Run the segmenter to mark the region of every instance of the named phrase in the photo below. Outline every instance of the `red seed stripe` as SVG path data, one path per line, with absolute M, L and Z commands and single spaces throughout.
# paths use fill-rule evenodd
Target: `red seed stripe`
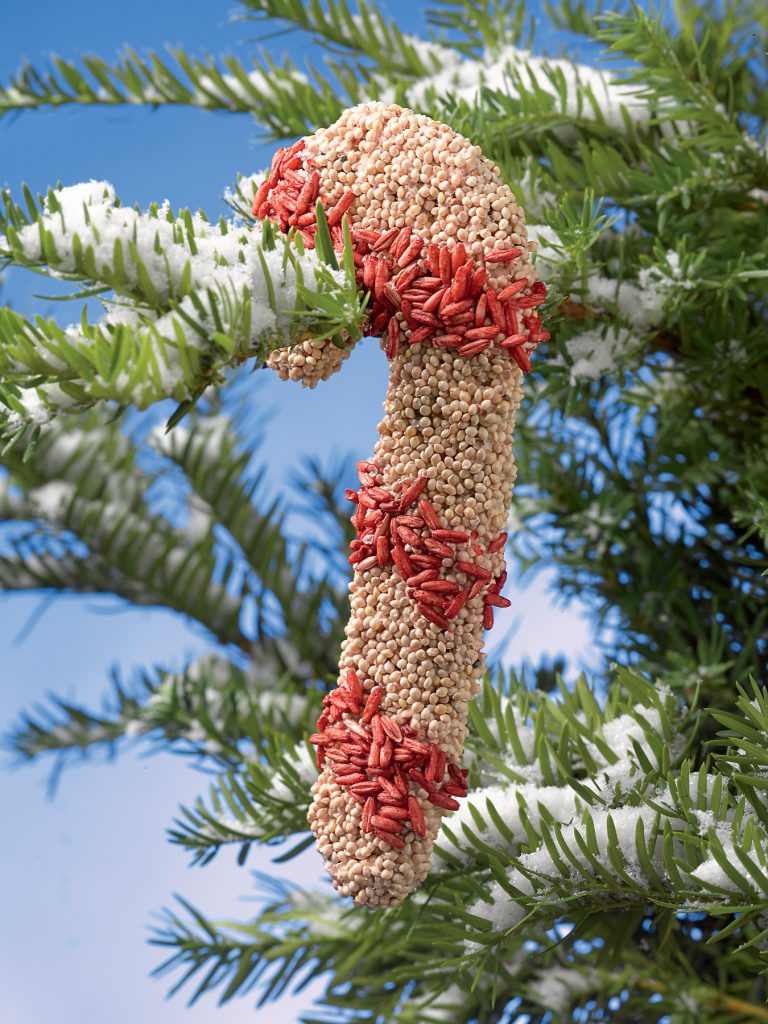
M 452 810 L 459 806 L 455 798 L 466 796 L 466 771 L 455 764 L 447 764 L 445 752 L 435 744 L 417 739 L 412 728 L 377 710 L 383 695 L 382 687 L 373 686 L 365 700 L 365 711 L 359 713 L 365 687 L 355 669 L 346 669 L 339 689 L 326 695 L 323 700 L 325 709 L 318 718 L 318 731 L 309 738 L 317 748 L 320 767 L 327 758 L 337 782 L 362 809 L 360 831 L 388 842 L 398 849 L 404 848 L 403 832 L 410 829 L 415 836 L 426 836 L 426 822 L 419 799 L 409 786 L 409 776 L 413 786 L 424 789 L 431 804 L 444 810 Z M 334 725 L 329 718 L 329 709 L 355 704 L 353 711 L 344 711 L 345 718 Z M 352 718 L 349 714 L 359 714 L 361 719 Z
M 465 605 L 486 590 L 482 612 L 485 629 L 493 624 L 493 608 L 509 608 L 510 602 L 499 594 L 507 575 L 494 579 L 491 571 L 478 563 L 456 558 L 454 547 L 477 539 L 477 532 L 444 529 L 434 507 L 428 498 L 421 496 L 428 485 L 427 478 L 421 477 L 401 485 L 399 498 L 383 484 L 375 463 L 368 461 L 357 463 L 362 487 L 357 491 L 347 490 L 347 497 L 358 507 L 352 519 L 359 535 L 351 543 L 350 563 L 361 573 L 375 567 L 382 569 L 392 565 L 406 583 L 408 595 L 415 604 L 418 612 L 433 626 L 446 631 Z M 471 543 L 471 551 L 478 557 L 503 550 L 508 534 L 502 531 L 485 549 L 478 543 Z M 336 697 L 333 702 L 343 710 L 359 712 L 363 698 L 352 687 L 348 700 Z M 457 572 L 470 576 L 473 581 L 468 588 L 440 574 L 452 568 Z M 372 767 L 390 756 L 383 751 L 385 739 L 377 730 L 375 740 L 379 745 Z
M 527 341 L 532 347 L 549 338 L 537 315 L 524 316 L 524 332 L 519 331 L 516 310 L 532 311 L 546 301 L 546 287 L 541 281 L 530 282 L 521 276 L 497 292 L 489 286 L 487 266 L 508 263 L 523 255 L 521 248 L 495 248 L 478 259 L 468 254 L 463 242 L 449 249 L 426 241 L 406 227 L 379 232 L 350 225 L 358 284 L 371 293 L 372 300 L 366 325 L 367 333 L 386 333 L 386 353 L 389 360 L 398 357 L 404 334 L 410 344 L 427 343 L 457 348 L 460 355 L 469 359 L 480 355 L 492 345 L 508 352 L 524 373 L 530 370 L 529 352 L 516 350 Z M 343 249 L 342 220 L 352 212 L 357 196 L 346 189 L 331 206 L 326 195 L 319 195 L 320 176 L 305 151 L 304 140 L 300 139 L 293 146 L 276 151 L 268 177 L 258 185 L 253 202 L 253 214 L 260 219 L 271 218 L 281 230 L 298 229 L 307 248 L 314 248 L 317 228 L 315 206 L 318 198 L 325 211 L 334 249 Z M 394 314 L 399 310 L 406 317 L 402 329 Z M 491 331 L 495 333 L 472 337 L 472 331 Z

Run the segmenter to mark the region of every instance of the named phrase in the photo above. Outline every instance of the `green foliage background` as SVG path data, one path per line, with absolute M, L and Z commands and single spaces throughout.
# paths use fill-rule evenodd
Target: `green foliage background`
M 264 879 L 263 906 L 249 922 L 212 922 L 187 904 L 169 912 L 156 937 L 177 985 L 226 1000 L 253 990 L 264 1001 L 322 974 L 328 981 L 323 1003 L 307 1020 L 497 1022 L 525 1012 L 531 1021 L 578 1020 L 725 1022 L 768 1020 L 764 980 L 768 934 L 768 700 L 765 696 L 768 505 L 767 326 L 768 214 L 766 7 L 759 3 L 675 5 L 662 13 L 627 3 L 611 10 L 567 0 L 548 7 L 552 25 L 602 49 L 645 104 L 646 116 L 610 119 L 588 75 L 575 85 L 558 64 L 530 71 L 512 62 L 503 86 L 483 86 L 475 100 L 429 81 L 451 52 L 465 61 L 489 62 L 520 46 L 544 52 L 517 3 L 444 0 L 428 10 L 429 42 L 413 40 L 370 4 L 353 13 L 343 0 L 244 0 L 242 16 L 307 32 L 328 49 L 324 68 L 302 68 L 259 51 L 252 69 L 229 57 L 200 61 L 180 52 L 28 68 L 0 91 L 0 112 L 65 104 L 176 103 L 250 113 L 275 142 L 332 122 L 344 107 L 386 90 L 469 136 L 499 165 L 533 221 L 556 231 L 557 248 L 543 251 L 551 342 L 538 354 L 515 444 L 520 467 L 510 557 L 555 565 L 562 593 L 584 597 L 609 630 L 603 675 L 568 689 L 545 664 L 526 679 L 492 671 L 473 710 L 469 760 L 476 797 L 460 828 L 447 821 L 438 865 L 418 895 L 396 910 L 371 915 L 343 905 L 324 890 L 305 890 Z M 74 759 L 128 735 L 187 754 L 218 772 L 208 793 L 180 814 L 169 835 L 203 865 L 227 846 L 244 862 L 252 845 L 291 838 L 304 849 L 311 763 L 305 739 L 335 669 L 346 614 L 345 553 L 351 530 L 341 498 L 344 481 L 312 473 L 303 487 L 329 538 L 323 545 L 289 537 L 280 505 L 268 506 L 237 420 L 208 389 L 227 360 L 180 381 L 177 396 L 187 420 L 165 437 L 141 431 L 109 386 L 94 387 L 92 370 L 63 347 L 54 324 L 27 325 L 8 309 L 0 312 L 0 398 L 19 416 L 18 393 L 59 367 L 83 411 L 58 419 L 55 429 L 13 429 L 3 457 L 0 517 L 20 524 L 11 553 L 0 558 L 2 589 L 112 593 L 136 604 L 166 606 L 200 623 L 222 650 L 174 675 L 152 666 L 138 680 L 115 681 L 110 709 L 100 714 L 62 701 L 17 723 L 9 741 L 19 757 Z M 178 527 L 152 503 L 152 490 L 174 466 L 186 498 L 216 527 L 201 536 Z M 321 278 L 294 318 L 306 330 L 312 308 L 330 331 L 353 328 L 362 310 Z M 43 216 L 31 195 L 25 208 L 6 195 L 2 252 L 7 263 L 26 265 L 12 231 Z M 597 374 L 578 369 L 584 333 L 596 332 L 617 357 Z M 626 296 L 642 295 L 655 274 L 669 283 L 651 318 L 633 318 Z M 97 275 L 86 259 L 69 277 L 87 292 L 121 288 L 119 273 Z M 264 358 L 224 328 L 215 341 L 228 357 Z M 633 732 L 622 759 L 604 738 L 618 720 Z M 545 789 L 576 802 L 567 822 L 553 813 Z M 41 510 L 35 494 L 56 483 L 59 501 Z M 57 253 L 48 250 L 36 269 L 57 273 Z M 126 332 L 125 359 L 147 342 Z M 508 904 L 521 910 L 508 927 L 497 911 Z

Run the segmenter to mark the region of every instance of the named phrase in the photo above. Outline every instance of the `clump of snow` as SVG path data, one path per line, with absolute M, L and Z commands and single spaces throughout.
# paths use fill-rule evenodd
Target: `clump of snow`
M 226 203 L 237 212 L 244 214 L 250 213 L 253 200 L 258 187 L 269 176 L 269 167 L 249 175 L 239 175 L 236 186 L 227 186 L 224 191 L 223 198 Z M 242 205 L 245 200 L 245 206 Z
M 441 856 L 440 847 L 464 864 L 469 864 L 479 851 L 466 835 L 467 829 L 488 845 L 509 850 L 510 840 L 495 824 L 488 810 L 488 803 L 494 808 L 515 843 L 525 843 L 527 835 L 521 819 L 522 809 L 535 828 L 541 821 L 541 805 L 558 821 L 565 822 L 572 820 L 578 806 L 575 792 L 568 787 L 543 786 L 527 783 L 520 786 L 504 787 L 497 785 L 474 791 L 461 805 L 460 809 L 448 816 L 437 837 L 434 863 L 437 871 L 452 862 Z M 477 826 L 478 815 L 484 821 L 484 827 Z M 449 837 L 446 827 L 454 838 Z
M 692 876 L 706 888 L 722 889 L 732 892 L 741 892 L 740 887 L 728 875 L 713 854 L 709 854 L 705 860 L 691 872 Z M 728 861 L 734 865 L 739 863 L 732 842 L 725 842 L 723 846 L 723 852 Z M 751 879 L 746 879 L 751 885 Z
M 19 400 L 24 407 L 27 418 L 32 421 L 38 423 L 45 423 L 49 418 L 49 413 L 37 389 L 28 389 L 22 392 Z
M 558 1014 L 564 1015 L 568 1012 L 577 998 L 593 991 L 599 984 L 598 974 L 590 970 L 582 970 L 556 965 L 552 965 L 534 975 L 526 987 L 528 996 L 538 1004 Z
M 259 709 L 264 715 L 275 714 L 281 719 L 286 721 L 292 726 L 296 726 L 304 717 L 307 707 L 307 698 L 300 694 L 292 693 L 287 693 L 271 690 L 265 690 L 255 694 L 255 702 Z
M 556 231 L 546 224 L 528 224 L 527 229 L 528 240 L 536 243 L 536 272 L 542 279 L 546 279 L 547 273 L 557 266 L 561 259 L 562 240 Z
M 152 429 L 147 439 L 148 444 L 159 453 L 176 461 L 181 461 L 189 450 L 189 457 L 197 464 L 210 464 L 217 459 L 227 440 L 233 441 L 231 418 L 222 413 L 200 417 L 192 434 L 186 427 L 176 426 L 167 433 L 164 425 L 159 424 Z
M 12 429 L 20 426 L 25 422 L 30 422 L 42 425 L 48 423 L 54 416 L 57 410 L 65 410 L 70 409 L 77 405 L 77 401 L 63 391 L 58 383 L 52 382 L 20 389 L 18 399 L 24 410 L 24 414 L 12 411 L 5 412 L 4 407 L 0 405 L 0 413 L 4 414 L 5 423 Z M 47 361 L 53 369 L 58 361 L 51 357 L 47 357 Z M 63 365 L 58 367 L 64 369 Z
M 648 280 L 639 287 L 630 282 L 613 279 L 595 272 L 587 279 L 587 296 L 589 303 L 599 311 L 606 309 L 608 304 L 615 305 L 621 318 L 639 332 L 644 332 L 660 318 L 663 308 L 664 291 Z
M 301 781 L 308 789 L 316 781 L 318 772 L 314 755 L 304 743 L 299 743 L 292 751 L 289 759 L 293 770 L 297 772 Z M 280 775 L 276 774 L 270 793 L 273 799 L 290 802 L 295 800 L 295 794 L 293 789 Z
M 651 707 L 637 704 L 627 713 L 619 715 L 603 724 L 601 731 L 601 739 L 615 757 L 613 761 L 604 755 L 595 743 L 587 742 L 587 748 L 591 756 L 599 767 L 589 785 L 596 793 L 610 799 L 617 788 L 620 793 L 625 794 L 641 779 L 648 774 L 635 751 L 636 747 L 642 751 L 646 761 L 656 770 L 660 767 L 658 755 L 654 749 L 652 737 L 657 736 L 662 740 L 661 747 L 668 748 L 670 760 L 674 764 L 682 754 L 685 744 L 685 737 L 676 731 L 670 740 L 665 738 L 665 721 L 675 721 L 680 713 L 680 706 L 671 693 L 661 693 L 668 700 L 664 716 L 657 706 Z M 691 776 L 691 785 L 695 785 L 694 772 Z
M 638 274 L 638 282 L 641 290 L 656 297 L 656 301 L 661 305 L 665 302 L 670 292 L 677 290 L 692 290 L 696 285 L 696 281 L 684 274 L 679 255 L 675 250 L 669 250 L 665 252 L 664 263 L 656 264 L 641 269 Z
M 110 182 L 91 179 L 87 182 L 76 184 L 56 191 L 55 196 L 58 203 L 61 207 L 64 215 L 78 209 L 81 205 L 91 206 L 114 202 L 116 198 L 114 187 Z M 44 201 L 44 209 L 51 214 L 52 209 L 47 195 Z
M 520 869 L 510 868 L 507 874 L 510 885 L 525 895 L 531 896 L 535 890 L 545 895 L 553 890 L 555 886 L 566 881 L 573 892 L 578 890 L 580 879 L 593 880 L 593 866 L 583 855 L 574 837 L 576 831 L 583 836 L 585 832 L 585 825 L 580 815 L 574 822 L 561 828 L 562 840 L 580 867 L 567 862 L 567 876 L 563 875 L 545 844 L 519 858 L 522 867 L 537 877 L 536 887 Z M 620 879 L 607 857 L 609 816 L 615 828 L 619 847 L 624 860 L 624 870 L 640 885 L 649 884 L 640 865 L 635 846 L 635 832 L 638 820 L 643 822 L 645 836 L 649 836 L 657 812 L 645 805 L 637 807 L 625 806 L 604 811 L 593 809 L 589 811 L 594 827 L 602 876 Z M 491 905 L 482 900 L 476 901 L 469 909 L 470 913 L 491 922 L 496 930 L 511 928 L 528 913 L 523 904 L 511 899 L 498 881 L 494 881 L 487 891 L 494 901 Z M 661 841 L 657 838 L 654 849 L 648 853 L 654 868 L 663 877 L 663 865 L 661 861 Z
M 574 336 L 565 342 L 566 350 L 572 362 L 569 371 L 569 378 L 572 384 L 587 380 L 596 380 L 617 370 L 623 357 L 640 343 L 640 339 L 631 331 L 623 327 L 614 326 L 607 329 L 589 329 Z
M 634 744 L 638 745 L 644 752 L 650 763 L 658 767 L 657 758 L 648 741 L 645 730 L 633 714 L 623 714 L 605 723 L 602 728 L 602 739 L 618 760 L 611 762 L 603 755 L 595 744 L 587 743 L 587 748 L 597 764 L 602 766 L 596 774 L 595 783 L 604 783 L 610 791 L 617 785 L 624 792 L 631 788 L 636 776 L 644 774 L 644 770 L 640 766 L 634 751 Z M 662 730 L 661 716 L 657 708 L 650 709 L 638 706 L 635 710 L 644 717 L 654 731 L 661 734 Z
M 47 208 L 42 220 L 43 227 L 51 234 L 58 255 L 54 269 L 70 273 L 77 270 L 76 236 L 82 249 L 91 248 L 97 273 L 108 273 L 114 266 L 115 244 L 124 247 L 124 266 L 127 286 L 140 286 L 139 263 L 145 269 L 161 303 L 177 297 L 185 269 L 189 264 L 192 287 L 201 291 L 211 289 L 240 297 L 245 289 L 253 301 L 256 317 L 253 333 L 254 340 L 277 323 L 275 315 L 269 307 L 268 292 L 260 259 L 257 234 L 247 230 L 223 232 L 218 224 L 212 225 L 198 212 L 191 216 L 195 246 L 188 245 L 185 219 L 174 217 L 166 200 L 156 216 L 119 205 L 112 187 L 106 182 L 90 183 L 63 188 L 54 194 L 61 212 Z M 277 310 L 295 307 L 296 280 L 290 263 L 284 275 L 282 249 L 263 253 L 277 288 Z M 31 260 L 43 259 L 39 225 L 35 223 L 19 230 L 18 237 L 24 256 Z M 124 304 L 111 312 L 108 323 L 137 323 L 135 310 Z M 300 260 L 310 279 L 320 260 L 313 251 L 307 251 Z M 135 247 L 135 258 L 128 250 L 131 241 Z
M 488 887 L 487 892 L 491 902 L 477 901 L 469 907 L 469 913 L 490 923 L 496 931 L 504 931 L 515 926 L 525 917 L 526 911 L 523 905 L 513 900 L 499 882 L 494 880 Z M 533 886 L 529 879 L 517 872 L 515 882 L 523 894 L 531 895 L 533 891 Z M 466 951 L 470 953 L 479 951 L 482 947 L 469 939 L 465 944 Z
M 184 535 L 194 544 L 210 536 L 213 523 L 211 508 L 195 497 L 188 500 L 188 520 L 184 530 Z
M 55 480 L 28 491 L 27 496 L 37 513 L 51 521 L 57 521 L 75 496 L 75 488 L 71 483 Z

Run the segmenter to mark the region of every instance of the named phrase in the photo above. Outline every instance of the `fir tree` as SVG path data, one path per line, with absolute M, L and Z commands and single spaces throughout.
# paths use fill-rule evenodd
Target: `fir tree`
M 511 551 L 520 567 L 553 564 L 563 593 L 587 599 L 605 626 L 604 673 L 569 687 L 545 664 L 528 678 L 492 669 L 471 712 L 471 797 L 445 821 L 432 874 L 417 893 L 395 910 L 371 913 L 345 906 L 325 889 L 305 890 L 266 879 L 259 915 L 239 925 L 214 923 L 186 904 L 169 914 L 155 938 L 182 983 L 227 999 L 255 989 L 264 1001 L 322 974 L 328 987 L 313 1021 L 493 1022 L 525 1013 L 531 1021 L 580 1020 L 727 1022 L 768 1020 L 763 979 L 768 945 L 768 698 L 766 694 L 766 542 L 768 531 L 767 305 L 768 203 L 766 8 L 759 3 L 676 5 L 663 14 L 628 3 L 610 12 L 566 0 L 547 8 L 571 55 L 581 43 L 614 59 L 610 73 L 547 52 L 516 3 L 443 0 L 427 12 L 428 38 L 411 38 L 369 3 L 355 13 L 338 1 L 242 0 L 243 16 L 308 32 L 328 48 L 325 69 L 305 68 L 260 51 L 251 69 L 230 57 L 199 61 L 180 51 L 25 68 L 0 91 L 0 113 L 70 104 L 175 103 L 251 114 L 275 142 L 312 131 L 365 97 L 395 100 L 451 124 L 497 162 L 526 209 L 550 296 L 544 315 L 553 338 L 537 356 L 517 437 L 521 479 L 514 500 Z M 229 845 L 243 863 L 252 845 L 293 838 L 293 853 L 307 845 L 306 815 L 314 767 L 306 739 L 335 671 L 345 608 L 345 549 L 352 532 L 340 498 L 344 480 L 312 472 L 303 487 L 333 542 L 301 545 L 287 533 L 280 506 L 265 507 L 248 447 L 215 391 L 227 369 L 309 336 L 356 340 L 365 315 L 346 253 L 340 267 L 327 247 L 304 253 L 300 239 L 249 231 L 254 180 L 243 178 L 231 198 L 241 220 L 210 225 L 200 213 L 123 210 L 108 184 L 2 199 L 0 254 L 5 262 L 65 278 L 108 304 L 104 320 L 71 328 L 0 309 L 0 399 L 5 437 L 0 516 L 26 525 L 0 563 L 3 589 L 112 593 L 136 604 L 161 605 L 196 620 L 221 644 L 221 652 L 173 674 L 152 667 L 137 681 L 116 681 L 109 706 L 99 713 L 63 702 L 24 717 L 10 737 L 18 756 L 72 759 L 131 735 L 190 755 L 219 772 L 207 795 L 181 812 L 170 837 L 203 864 Z M 174 466 L 191 510 L 218 530 L 179 527 L 153 503 L 151 489 Z M 129 412 L 170 396 L 178 402 L 171 432 L 145 432 Z

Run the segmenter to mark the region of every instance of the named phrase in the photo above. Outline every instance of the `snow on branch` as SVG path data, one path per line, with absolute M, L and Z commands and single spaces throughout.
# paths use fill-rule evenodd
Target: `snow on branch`
M 689 911 L 728 915 L 739 911 L 760 914 L 768 908 L 768 843 L 763 786 L 768 755 L 763 753 L 768 726 L 768 699 L 743 692 L 738 701 L 739 715 L 717 712 L 717 717 L 730 728 L 720 738 L 729 748 L 718 759 L 725 772 L 705 768 L 694 772 L 684 755 L 686 728 L 671 705 L 672 695 L 662 686 L 650 698 L 596 726 L 598 717 L 588 721 L 576 698 L 562 709 L 561 721 L 580 731 L 587 779 L 557 786 L 491 787 L 478 793 L 443 824 L 439 868 L 466 868 L 474 861 L 504 859 L 504 871 L 496 869 L 484 895 L 468 909 L 479 925 L 467 944 L 467 952 L 479 954 L 532 914 L 554 917 L 574 912 L 574 906 L 603 906 L 619 901 L 680 906 Z M 747 812 L 748 803 L 757 811 L 762 824 Z M 621 678 L 639 694 L 630 674 Z M 485 931 L 490 923 L 495 938 Z
M 303 830 L 308 806 L 307 791 L 317 777 L 317 767 L 304 741 L 288 749 L 259 760 L 248 760 L 242 771 L 223 773 L 210 788 L 208 802 L 199 797 L 193 808 L 183 807 L 175 828 L 170 833 L 170 840 L 186 848 L 193 854 L 193 863 L 207 863 L 224 845 L 241 844 L 244 858 L 249 843 L 287 838 Z
M 507 44 L 492 51 L 486 50 L 478 60 L 463 59 L 455 48 L 442 47 L 440 55 L 441 70 L 406 87 L 399 84 L 397 92 L 405 88 L 406 102 L 417 108 L 428 107 L 431 100 L 452 96 L 473 106 L 490 93 L 527 104 L 534 101 L 538 112 L 543 101 L 560 120 L 595 122 L 621 134 L 628 134 L 635 128 L 648 125 L 655 112 L 649 100 L 638 96 L 639 87 L 620 83 L 613 74 L 565 59 L 535 56 L 530 50 Z M 555 130 L 563 142 L 575 143 L 580 137 L 576 125 L 561 124 Z M 393 102 L 396 90 L 382 83 L 383 88 L 376 97 L 385 102 Z M 430 55 L 434 54 L 436 46 L 430 43 Z
M 85 295 L 103 295 L 107 315 L 92 324 L 84 313 L 79 323 L 64 327 L 49 319 L 29 320 L 7 308 L 0 310 L 0 406 L 8 408 L 6 432 L 47 421 L 60 408 L 82 408 L 106 399 L 143 408 L 168 396 L 182 402 L 193 400 L 209 384 L 222 382 L 222 370 L 254 356 L 263 362 L 269 350 L 308 338 L 331 338 L 339 344 L 360 338 L 364 303 L 356 288 L 350 252 L 338 270 L 323 262 L 315 251 L 306 251 L 299 236 L 279 236 L 266 221 L 260 233 L 234 220 L 210 224 L 202 213 L 172 212 L 167 202 L 144 211 L 123 207 L 109 182 L 92 182 L 53 191 L 35 201 L 26 191 L 26 212 L 4 191 L 0 225 L 0 261 L 79 283 Z

